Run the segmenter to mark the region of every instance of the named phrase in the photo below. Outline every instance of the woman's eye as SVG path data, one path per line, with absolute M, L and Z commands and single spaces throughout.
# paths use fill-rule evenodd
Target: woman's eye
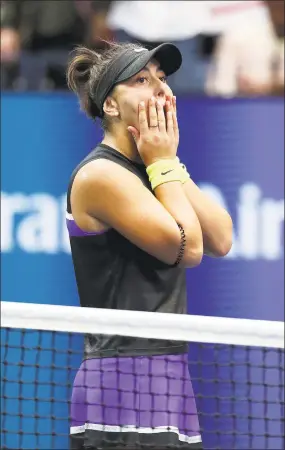
M 140 77 L 135 81 L 140 84 L 144 84 L 144 82 L 148 79 L 145 77 Z
M 138 79 L 137 77 L 136 83 L 141 84 L 146 84 L 144 83 L 148 81 L 147 77 L 139 77 Z M 162 76 L 161 78 L 160 76 L 160 80 L 164 83 L 167 83 L 167 78 L 166 76 Z

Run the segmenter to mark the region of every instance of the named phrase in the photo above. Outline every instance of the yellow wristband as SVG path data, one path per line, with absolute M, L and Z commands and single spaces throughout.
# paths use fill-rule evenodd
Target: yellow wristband
M 146 168 L 146 172 L 147 172 L 152 189 L 153 190 L 160 185 L 166 183 L 176 181 L 181 181 L 182 175 L 182 170 L 177 163 L 176 159 L 162 160 L 157 161 Z
M 181 174 L 181 183 L 183 184 L 187 182 L 190 178 L 190 174 L 189 174 L 185 165 L 181 163 L 180 162 L 179 158 L 177 156 L 176 160 L 179 165 L 180 170 Z

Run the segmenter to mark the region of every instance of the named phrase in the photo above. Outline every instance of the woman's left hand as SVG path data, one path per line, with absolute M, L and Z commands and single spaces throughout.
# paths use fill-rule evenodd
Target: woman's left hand
M 174 96 L 169 96 L 165 99 L 168 101 L 169 101 L 172 109 L 173 121 L 174 134 L 175 138 L 176 148 L 178 148 L 179 142 L 179 129 L 177 116 L 177 112 L 176 97 Z

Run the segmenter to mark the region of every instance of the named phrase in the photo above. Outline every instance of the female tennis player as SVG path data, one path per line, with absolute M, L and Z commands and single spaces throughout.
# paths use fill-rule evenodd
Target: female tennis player
M 137 45 L 110 43 L 100 54 L 86 48 L 78 48 L 68 67 L 67 77 L 69 86 L 78 95 L 82 109 L 93 119 L 100 118 L 104 131 L 103 141 L 81 162 L 72 175 L 68 191 L 67 210 L 67 224 L 70 236 L 72 255 L 81 305 L 89 307 L 186 314 L 186 294 L 185 269 L 199 265 L 204 253 L 222 257 L 230 250 L 232 238 L 232 223 L 228 213 L 204 195 L 190 178 L 185 166 L 181 165 L 176 155 L 179 141 L 179 134 L 175 98 L 167 84 L 167 77 L 179 69 L 182 55 L 174 45 L 164 44 L 150 51 Z M 202 449 L 202 442 L 187 361 L 187 347 L 184 343 L 170 340 L 155 340 L 115 336 L 89 335 L 85 337 L 85 356 L 74 382 L 71 405 L 71 449 L 139 448 L 160 449 L 173 448 Z

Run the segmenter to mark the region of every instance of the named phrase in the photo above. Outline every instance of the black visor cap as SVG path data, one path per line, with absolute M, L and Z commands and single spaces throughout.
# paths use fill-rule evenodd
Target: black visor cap
M 162 71 L 168 76 L 176 72 L 180 67 L 182 63 L 182 56 L 179 50 L 175 45 L 168 43 L 164 43 L 151 50 L 143 48 L 132 49 L 122 54 L 112 65 L 106 74 L 100 81 L 94 100 L 96 99 L 96 103 L 103 117 L 103 105 L 105 100 L 112 89 L 118 84 L 129 79 L 138 73 L 154 58 L 159 64 Z
M 118 78 L 117 83 L 125 81 L 138 73 L 154 58 L 159 64 L 162 71 L 168 76 L 176 72 L 180 67 L 182 63 L 182 56 L 179 50 L 175 45 L 171 44 L 165 43 L 153 49 L 154 50 L 146 51 L 145 49 L 134 51 L 134 56 L 139 55 L 123 72 Z

